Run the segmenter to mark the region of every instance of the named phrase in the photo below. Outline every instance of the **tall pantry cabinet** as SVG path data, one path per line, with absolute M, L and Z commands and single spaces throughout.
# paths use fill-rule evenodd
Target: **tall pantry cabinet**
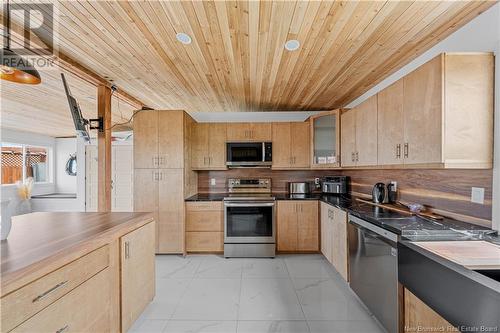
M 150 110 L 139 112 L 134 119 L 134 211 L 154 211 L 157 229 L 156 234 L 156 253 L 184 253 L 185 249 L 184 238 L 184 199 L 196 193 L 197 185 L 197 176 L 191 169 L 191 157 L 190 148 L 192 118 L 183 111 L 173 111 Z

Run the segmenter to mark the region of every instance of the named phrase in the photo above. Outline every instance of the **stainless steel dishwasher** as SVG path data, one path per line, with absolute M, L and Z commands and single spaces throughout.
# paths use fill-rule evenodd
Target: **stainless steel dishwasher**
M 397 244 L 399 236 L 362 219 L 349 215 L 349 227 L 355 229 L 350 233 L 349 244 L 349 262 L 350 284 L 352 289 L 389 333 L 397 333 L 399 309 L 398 298 L 398 271 Z

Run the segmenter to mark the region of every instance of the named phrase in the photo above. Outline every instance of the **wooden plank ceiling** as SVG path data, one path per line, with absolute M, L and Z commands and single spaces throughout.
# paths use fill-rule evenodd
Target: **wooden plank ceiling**
M 58 13 L 54 19 L 58 30 L 60 51 L 101 76 L 111 78 L 123 90 L 150 106 L 161 109 L 183 109 L 190 111 L 326 110 L 345 105 L 494 4 L 492 1 L 226 1 L 57 1 Z M 301 45 L 299 50 L 291 52 L 284 49 L 284 42 L 290 39 L 298 39 Z M 174 36 L 179 32 L 189 33 L 193 41 L 190 45 L 181 44 Z
M 2 128 L 8 128 L 59 137 L 64 136 L 74 136 L 75 132 L 60 74 L 61 70 L 40 70 L 43 81 L 40 85 L 22 85 L 6 81 L 1 81 L 0 93 L 1 99 L 0 103 L 1 109 L 1 115 L 0 119 Z M 77 98 L 85 118 L 97 118 L 97 91 L 96 87 L 66 72 L 64 72 L 72 93 Z M 112 107 L 114 123 L 124 123 L 131 117 L 134 108 L 112 96 Z

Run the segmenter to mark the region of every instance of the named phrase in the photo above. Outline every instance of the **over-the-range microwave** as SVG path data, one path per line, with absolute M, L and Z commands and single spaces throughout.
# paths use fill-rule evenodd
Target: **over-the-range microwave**
M 226 165 L 231 168 L 240 167 L 270 167 L 272 164 L 272 142 L 227 142 L 227 152 Z

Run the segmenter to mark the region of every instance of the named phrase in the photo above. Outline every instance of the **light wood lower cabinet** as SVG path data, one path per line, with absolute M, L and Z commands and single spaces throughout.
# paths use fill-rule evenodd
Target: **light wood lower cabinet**
M 121 257 L 121 274 L 122 298 L 121 311 L 122 331 L 127 331 L 143 311 L 147 305 L 151 302 L 155 294 L 155 258 L 154 254 L 155 234 L 155 227 L 154 223 L 150 223 L 125 235 L 120 239 Z
M 404 291 L 404 331 L 409 333 L 412 332 L 458 332 L 458 330 L 411 292 L 405 288 Z
M 2 331 L 8 331 L 15 327 L 38 312 L 56 301 L 105 268 L 109 266 L 109 246 L 104 246 L 72 262 L 49 274 L 7 295 L 1 299 L 1 313 Z
M 14 329 L 12 332 L 110 332 L 110 270 L 107 268 L 102 271 L 79 286 Z
M 219 252 L 223 251 L 223 213 L 222 202 L 186 202 L 186 252 Z
M 321 251 L 327 259 L 335 268 L 346 281 L 349 281 L 348 270 L 348 246 L 347 223 L 347 214 L 345 211 L 322 202 L 320 206 L 321 218 Z
M 277 247 L 278 251 L 287 252 L 315 252 L 319 251 L 319 231 L 318 208 L 318 201 L 314 200 L 281 200 L 277 202 Z

